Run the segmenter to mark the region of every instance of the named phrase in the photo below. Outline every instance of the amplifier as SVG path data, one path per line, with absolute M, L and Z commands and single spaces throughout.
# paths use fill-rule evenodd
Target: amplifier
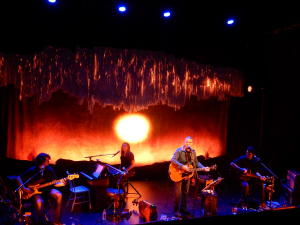
M 298 171 L 292 170 L 287 170 L 287 176 L 286 185 L 295 191 L 300 191 L 300 173 Z
M 157 209 L 155 204 L 152 204 L 146 201 L 142 201 L 142 200 L 138 202 L 139 206 L 139 214 L 142 219 L 146 222 L 155 221 L 157 220 Z
M 285 201 L 287 203 L 286 206 L 296 206 L 300 205 L 300 191 L 295 191 L 286 185 L 284 184 L 282 184 L 281 199 L 281 201 Z

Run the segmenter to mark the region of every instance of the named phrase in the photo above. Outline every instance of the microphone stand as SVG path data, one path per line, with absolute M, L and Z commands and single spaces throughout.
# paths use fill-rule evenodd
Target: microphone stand
M 196 177 L 197 183 L 196 190 L 195 191 L 193 205 L 193 217 L 196 217 L 194 215 L 195 211 L 195 207 L 197 195 L 199 187 L 200 181 L 199 182 L 200 179 L 198 174 L 195 170 L 195 175 L 194 176 Z M 202 195 L 201 197 L 201 205 L 202 203 Z
M 104 156 L 110 156 L 110 155 L 114 156 L 119 153 L 116 153 L 112 154 L 103 154 L 91 156 L 84 157 L 87 158 L 89 158 L 89 161 L 91 161 L 91 158 L 95 157 Z
M 121 173 L 121 175 L 119 179 L 118 180 L 117 184 L 118 188 L 118 192 L 119 202 L 117 212 L 117 224 L 119 225 L 121 215 L 120 217 L 120 209 L 121 201 L 120 188 L 120 184 L 119 184 L 124 174 L 125 173 Z M 124 189 L 123 192 L 124 194 Z
M 269 195 L 270 205 L 270 209 L 273 210 L 272 203 L 273 188 L 274 186 L 274 177 L 277 178 L 278 178 L 267 166 L 262 163 L 261 159 L 260 159 L 257 157 L 256 157 L 258 161 L 272 176 L 271 189 Z
M 15 193 L 19 191 L 20 201 L 19 217 L 19 221 L 21 225 L 23 220 L 22 219 L 22 193 L 21 188 L 31 180 L 37 175 L 42 172 L 44 168 L 38 172 L 31 177 L 24 183 L 18 187 L 14 192 L 13 190 L 13 194 L 17 194 Z

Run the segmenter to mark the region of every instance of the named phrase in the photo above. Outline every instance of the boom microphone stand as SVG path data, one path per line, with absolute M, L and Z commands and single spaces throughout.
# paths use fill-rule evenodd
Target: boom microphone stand
M 262 163 L 262 160 L 255 156 L 255 157 L 258 161 L 272 176 L 271 189 L 269 194 L 270 204 L 270 209 L 273 210 L 272 203 L 272 198 L 274 186 L 274 178 L 278 178 L 269 168 Z
M 28 183 L 33 178 L 40 173 L 42 173 L 44 169 L 43 167 L 41 170 L 31 177 L 24 183 L 17 188 L 13 193 L 14 194 L 19 191 L 20 201 L 19 217 L 19 221 L 21 225 L 22 223 L 23 220 L 22 219 L 22 192 L 21 188 L 25 186 L 24 185 Z

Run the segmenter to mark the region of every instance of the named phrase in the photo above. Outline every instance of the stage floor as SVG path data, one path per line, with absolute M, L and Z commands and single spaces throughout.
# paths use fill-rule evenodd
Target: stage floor
M 174 188 L 173 182 L 169 180 L 167 190 L 167 180 L 144 180 L 142 181 L 131 181 L 134 187 L 140 192 L 142 196 L 139 200 L 144 200 L 156 205 L 157 208 L 158 220 L 160 220 L 162 214 L 168 214 L 168 218 L 173 218 L 173 204 Z M 80 221 L 80 224 L 89 225 L 104 224 L 101 222 L 102 215 L 102 211 L 89 210 L 88 203 L 77 205 L 75 205 L 73 212 L 70 212 L 71 207 L 65 207 L 69 194 L 67 187 L 61 187 L 60 189 L 63 193 L 62 221 L 66 224 L 70 224 L 74 221 L 76 225 L 78 224 L 78 221 L 70 219 L 70 216 Z M 232 202 L 237 202 L 242 193 L 239 187 L 223 180 L 216 188 L 216 192 L 218 193 L 217 204 L 217 216 L 230 215 L 232 214 Z M 128 195 L 125 206 L 122 210 L 127 210 L 132 211 L 132 214 L 128 221 L 125 221 L 120 224 L 140 224 L 145 222 L 139 217 L 139 212 L 138 207 L 132 203 L 133 200 L 138 198 L 138 195 Z M 203 208 L 201 207 L 200 200 L 197 199 L 194 216 L 197 218 L 203 217 Z M 193 198 L 195 191 L 195 187 L 191 186 L 190 188 L 188 202 L 188 210 L 191 211 L 193 207 Z M 107 219 L 106 224 L 115 224 L 116 222 L 112 215 L 113 210 L 109 210 L 107 213 Z M 53 218 L 53 209 L 48 212 L 52 215 L 50 219 Z M 249 210 L 248 213 L 260 213 L 250 210 Z M 130 187 L 129 192 L 134 191 Z

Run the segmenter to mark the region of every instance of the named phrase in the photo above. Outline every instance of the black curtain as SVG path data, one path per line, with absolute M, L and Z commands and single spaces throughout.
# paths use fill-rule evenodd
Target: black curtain
M 264 106 L 263 143 L 264 155 L 268 157 L 272 167 L 276 167 L 281 173 L 286 173 L 286 169 L 300 169 L 300 164 L 298 160 L 300 127 L 299 111 L 300 105 L 300 30 L 298 29 L 281 30 L 278 34 L 270 34 L 262 38 L 262 42 L 265 64 L 266 73 L 262 81 L 264 85 L 264 93 L 265 97 Z

